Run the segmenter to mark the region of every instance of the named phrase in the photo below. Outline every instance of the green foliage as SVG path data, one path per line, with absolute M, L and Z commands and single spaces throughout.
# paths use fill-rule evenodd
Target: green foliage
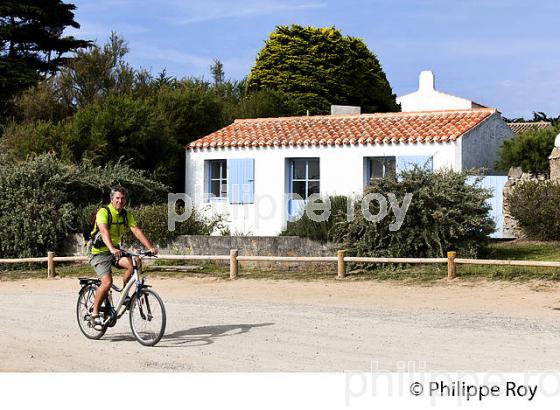
M 209 218 L 204 216 L 195 209 L 186 221 L 176 223 L 174 232 L 168 229 L 168 204 L 159 204 L 145 205 L 133 208 L 128 208 L 133 214 L 139 226 L 150 240 L 159 246 L 164 246 L 180 235 L 209 235 L 216 228 L 221 228 L 222 221 L 220 217 Z M 127 243 L 132 243 L 136 240 L 136 244 L 140 245 L 129 230 L 125 236 L 124 241 Z M 176 212 L 180 215 L 184 212 L 182 208 L 177 208 Z
M 68 107 L 75 109 L 98 101 L 111 94 L 129 93 L 135 88 L 137 72 L 123 59 L 129 50 L 125 40 L 113 32 L 106 43 L 102 46 L 95 44 L 85 50 L 78 50 L 73 58 L 66 67 L 62 69 L 53 86 L 57 93 L 61 95 Z
M 352 105 L 362 106 L 363 112 L 399 111 L 395 96 L 376 56 L 370 52 L 362 40 L 348 36 L 344 37 L 336 28 L 322 28 L 293 26 L 280 26 L 272 33 L 260 52 L 248 78 L 248 88 L 254 90 L 266 89 L 278 91 L 297 108 L 295 114 L 304 114 L 308 110 L 314 114 L 328 113 L 331 104 Z
M 508 196 L 510 212 L 529 239 L 544 240 L 560 240 L 560 203 L 560 185 L 552 181 L 524 181 L 523 183 L 517 184 Z
M 140 100 L 124 95 L 112 95 L 97 103 L 91 104 L 78 110 L 73 119 L 71 133 L 68 142 L 70 151 L 74 153 L 74 160 L 78 162 L 82 158 L 88 158 L 98 164 L 103 164 L 123 157 L 130 161 L 130 165 L 135 168 L 159 172 L 171 171 L 176 167 L 180 148 L 169 134 L 164 120 L 153 110 L 148 101 Z
M 5 151 L 11 153 L 14 158 L 22 160 L 31 153 L 42 153 L 53 151 L 63 160 L 78 163 L 82 160 L 90 160 L 95 166 L 119 161 L 123 157 L 132 168 L 146 170 L 152 173 L 156 179 L 176 187 L 180 186 L 182 149 L 175 141 L 169 130 L 167 121 L 157 112 L 147 100 L 137 99 L 130 96 L 113 94 L 99 101 L 80 108 L 72 118 L 57 124 L 40 121 L 28 124 L 10 125 L 6 130 L 0 145 Z
M 281 92 L 263 89 L 256 91 L 247 93 L 238 101 L 234 115 L 237 118 L 266 118 L 273 117 L 288 116 L 297 111 L 297 108 L 294 102 L 284 97 Z
M 157 92 L 155 106 L 161 117 L 165 118 L 170 132 L 178 143 L 183 146 L 201 137 L 218 129 L 224 125 L 223 103 L 217 95 L 213 93 L 208 83 L 196 80 L 183 80 L 174 87 L 163 87 Z
M 80 209 L 90 204 L 108 200 L 109 187 L 118 183 L 128 187 L 133 202 L 138 203 L 164 200 L 167 187 L 149 179 L 142 172 L 133 170 L 123 164 L 115 164 L 103 167 L 96 167 L 88 163 L 77 165 L 69 165 L 58 161 L 54 155 L 47 154 L 35 157 L 23 162 L 7 161 L 4 155 L 0 164 L 0 256 L 5 257 L 22 257 L 45 256 L 47 251 L 60 249 L 67 234 L 77 230 L 78 220 L 81 216 Z
M 15 117 L 18 122 L 28 123 L 38 121 L 52 122 L 54 125 L 73 114 L 72 108 L 65 102 L 56 86 L 56 76 L 41 82 L 35 86 L 21 93 L 14 101 L 14 113 Z
M 555 136 L 560 132 L 560 126 L 543 129 L 536 129 L 528 131 L 505 141 L 499 152 L 499 160 L 496 164 L 497 169 L 507 170 L 511 167 L 521 167 L 524 172 L 539 173 L 549 174 L 549 162 L 548 157 L 554 147 Z
M 0 50 L 0 103 L 5 110 L 8 101 L 17 93 L 35 84 L 42 78 L 56 72 L 67 62 L 68 58 L 63 56 L 68 52 L 89 46 L 89 42 L 75 39 L 71 36 L 63 36 L 64 31 L 67 27 L 80 28 L 79 24 L 74 19 L 75 5 L 64 3 L 60 0 L 4 0 L 0 5 L 0 37 L 2 46 Z
M 0 148 L 4 153 L 9 154 L 14 159 L 23 160 L 32 154 L 39 153 L 46 153 L 50 151 L 58 150 L 61 157 L 64 149 L 64 127 L 59 125 L 54 125 L 52 122 L 39 120 L 35 122 L 18 124 L 11 122 L 5 129 L 3 138 L 0 139 Z
M 305 211 L 300 219 L 293 222 L 288 222 L 287 228 L 281 232 L 280 236 L 294 236 L 305 237 L 322 242 L 333 241 L 334 239 L 335 228 L 337 224 L 346 220 L 348 198 L 343 196 L 328 196 L 328 202 L 323 199 L 317 201 L 316 204 L 328 204 L 330 201 L 330 214 L 327 220 L 318 222 L 309 218 L 310 207 L 313 203 L 309 202 L 306 206 Z M 315 212 L 316 215 L 320 215 L 322 212 Z
M 372 184 L 366 188 L 365 194 L 378 193 L 387 198 L 393 193 L 401 207 L 406 193 L 414 194 L 401 227 L 392 233 L 390 226 L 395 220 L 394 213 L 390 212 L 385 218 L 378 222 L 367 221 L 361 209 L 361 200 L 356 203 L 354 220 L 341 223 L 336 225 L 334 237 L 337 241 L 343 243 L 351 255 L 378 257 L 444 257 L 447 251 L 457 251 L 463 256 L 476 256 L 478 251 L 488 240 L 488 235 L 494 231 L 494 224 L 488 213 L 490 208 L 486 200 L 492 196 L 489 190 L 482 188 L 478 183 L 474 184 L 467 182 L 468 174 L 447 170 L 433 172 L 417 167 L 409 171 L 403 171 L 398 177 L 390 176 L 384 179 L 372 180 Z M 376 200 L 370 202 L 370 213 L 377 216 L 380 206 Z

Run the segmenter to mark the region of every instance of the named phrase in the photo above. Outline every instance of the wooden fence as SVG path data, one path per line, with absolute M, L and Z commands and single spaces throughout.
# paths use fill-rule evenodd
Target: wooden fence
M 230 269 L 230 278 L 235 279 L 238 275 L 239 261 L 252 261 L 257 262 L 261 261 L 274 262 L 337 262 L 337 278 L 341 279 L 346 277 L 346 262 L 372 263 L 376 264 L 387 263 L 416 264 L 447 264 L 448 270 L 448 279 L 454 279 L 457 275 L 457 265 L 461 264 L 513 266 L 536 267 L 555 267 L 560 268 L 560 262 L 504 260 L 470 259 L 456 258 L 456 252 L 447 252 L 447 258 L 401 258 L 379 257 L 349 257 L 344 250 L 339 250 L 336 256 L 328 257 L 295 257 L 273 256 L 243 256 L 238 254 L 238 250 L 232 249 L 229 255 L 157 255 L 160 260 L 218 260 L 229 261 Z M 29 263 L 47 263 L 47 277 L 51 278 L 56 276 L 55 262 L 88 262 L 88 256 L 55 256 L 55 252 L 48 252 L 48 257 L 11 259 L 0 259 L 0 264 Z

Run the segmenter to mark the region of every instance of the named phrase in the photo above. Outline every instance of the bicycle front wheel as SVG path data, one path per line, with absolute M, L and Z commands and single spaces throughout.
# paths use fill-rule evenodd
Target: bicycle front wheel
M 163 302 L 159 295 L 151 289 L 144 288 L 140 292 L 134 295 L 130 303 L 130 322 L 132 333 L 139 343 L 146 346 L 153 346 L 158 343 L 164 334 L 166 323 L 166 314 Z
M 104 335 L 107 329 L 104 325 L 102 329 L 96 329 L 92 326 L 91 319 L 95 294 L 98 286 L 92 285 L 87 285 L 80 291 L 77 304 L 77 319 L 80 329 L 85 336 L 90 339 L 99 339 Z

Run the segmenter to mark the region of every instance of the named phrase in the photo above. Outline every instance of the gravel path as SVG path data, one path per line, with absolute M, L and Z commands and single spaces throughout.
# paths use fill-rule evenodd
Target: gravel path
M 81 333 L 76 323 L 75 312 L 78 284 L 76 279 L 32 280 L 0 283 L 0 371 L 243 371 L 343 371 L 348 370 L 405 371 L 533 371 L 560 370 L 560 290 L 557 286 L 514 285 L 496 282 L 440 284 L 428 287 L 408 286 L 387 282 L 304 282 L 239 280 L 234 282 L 198 279 L 155 280 L 151 283 L 164 299 L 168 314 L 167 334 L 155 348 L 142 347 L 132 338 L 127 315 L 99 341 L 87 340 Z

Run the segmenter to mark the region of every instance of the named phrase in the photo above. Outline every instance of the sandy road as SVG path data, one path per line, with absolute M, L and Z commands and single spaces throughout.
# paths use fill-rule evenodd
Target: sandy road
M 315 282 L 269 281 L 244 279 L 232 282 L 209 279 L 156 279 L 151 282 L 164 299 L 168 313 L 167 333 L 157 347 L 143 347 L 133 340 L 127 320 L 122 320 L 99 341 L 91 341 L 82 336 L 76 323 L 75 312 L 78 284 L 76 279 L 48 280 L 0 281 L 0 371 L 321 371 L 368 370 L 391 371 L 411 370 L 430 371 L 489 371 L 560 370 L 560 289 L 559 285 L 513 284 L 497 282 L 441 282 L 429 287 L 411 286 L 388 282 L 319 281 Z

